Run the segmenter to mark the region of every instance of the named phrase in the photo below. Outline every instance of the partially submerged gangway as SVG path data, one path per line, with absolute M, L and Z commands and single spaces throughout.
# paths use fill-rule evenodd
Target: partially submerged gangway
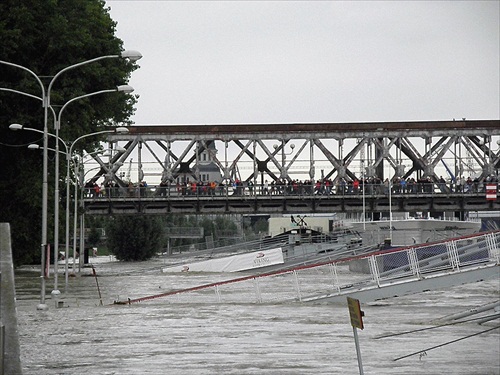
M 308 264 L 312 264 L 364 254 L 379 249 L 378 245 L 362 246 L 359 233 L 350 231 L 337 231 L 326 235 L 322 234 L 297 238 L 297 236 L 277 236 L 243 242 L 201 250 L 188 251 L 164 257 L 164 265 L 162 272 L 180 272 L 186 270 L 202 272 L 240 272 L 244 270 L 252 270 L 258 272 L 268 272 L 294 268 Z M 275 262 L 259 262 L 252 264 L 256 254 L 266 254 L 280 252 L 279 260 L 275 258 Z M 236 258 L 245 262 L 234 267 L 224 267 L 230 264 L 236 263 Z
M 364 302 L 438 289 L 500 277 L 500 230 L 451 239 L 446 241 L 388 250 L 384 250 L 362 255 L 265 273 L 244 275 L 240 277 L 144 297 L 130 298 L 125 302 L 116 302 L 120 304 L 129 304 L 157 300 L 168 303 L 205 303 L 209 302 L 230 303 L 261 303 L 306 302 L 326 303 L 345 302 L 346 295 L 357 298 Z

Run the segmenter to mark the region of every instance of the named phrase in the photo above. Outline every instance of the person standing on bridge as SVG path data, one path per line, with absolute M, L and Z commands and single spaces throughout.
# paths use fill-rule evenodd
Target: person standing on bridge
M 269 184 L 267 178 L 264 183 L 263 188 L 262 194 L 264 195 L 268 195 L 269 193 Z
M 254 185 L 252 181 L 248 181 L 248 187 L 250 196 L 253 196 L 253 187 Z
M 359 190 L 359 181 L 356 177 L 353 181 L 353 190 L 354 194 L 358 194 Z
M 390 184 L 389 180 L 387 177 L 384 181 L 384 191 L 385 195 L 388 195 L 389 194 Z

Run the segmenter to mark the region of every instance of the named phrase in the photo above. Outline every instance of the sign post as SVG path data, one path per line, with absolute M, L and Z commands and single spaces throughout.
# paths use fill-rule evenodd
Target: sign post
M 353 298 L 347 297 L 347 301 L 349 310 L 351 324 L 353 328 L 354 337 L 355 341 L 358 363 L 359 371 L 360 375 L 364 374 L 363 370 L 361 354 L 358 336 L 357 332 L 357 328 L 363 329 L 364 327 L 362 317 L 364 316 L 364 312 L 360 310 L 360 305 L 359 300 Z
M 486 184 L 486 190 L 485 188 L 486 194 L 486 200 L 496 200 L 497 198 L 497 185 L 495 184 Z

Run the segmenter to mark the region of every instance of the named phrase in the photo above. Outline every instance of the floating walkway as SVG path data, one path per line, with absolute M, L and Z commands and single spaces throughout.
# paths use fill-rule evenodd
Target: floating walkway
M 257 274 L 252 274 L 217 282 L 124 301 L 115 303 L 122 304 L 130 304 L 156 300 L 160 300 L 165 303 L 205 303 L 209 302 L 230 303 L 272 303 L 295 302 L 324 303 L 344 303 L 347 295 L 364 302 L 438 289 L 500 277 L 500 231 L 495 231 L 450 239 L 446 241 L 374 252 L 367 254 L 306 265 L 289 269 Z M 310 283 L 311 277 L 315 278 L 314 283 Z

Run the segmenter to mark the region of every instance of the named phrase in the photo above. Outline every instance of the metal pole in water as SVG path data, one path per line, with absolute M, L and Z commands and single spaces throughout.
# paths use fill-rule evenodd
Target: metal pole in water
M 100 302 L 101 307 L 103 305 L 101 293 L 98 281 L 96 272 L 93 264 L 92 263 L 92 268 L 93 274 L 95 278 L 98 291 Z
M 4 375 L 4 352 L 5 346 L 4 348 L 5 338 L 5 327 L 0 320 L 0 375 Z
M 347 300 L 349 311 L 351 324 L 353 328 L 356 349 L 358 362 L 359 371 L 360 375 L 364 375 L 363 369 L 360 349 L 358 336 L 357 332 L 357 328 L 364 329 L 363 319 L 364 313 L 361 309 L 359 300 L 347 296 Z
M 359 370 L 360 375 L 364 375 L 363 368 L 361 354 L 358 336 L 357 332 L 357 328 L 353 326 L 353 330 L 355 342 Z
M 2 322 L 2 310 L 0 306 L 0 309 L 0 375 L 4 375 L 4 333 L 5 331 L 4 326 Z M 2 274 L 0 269 L 0 286 L 4 286 L 2 284 Z M 2 305 L 2 294 L 0 291 L 0 305 L 1 307 Z

